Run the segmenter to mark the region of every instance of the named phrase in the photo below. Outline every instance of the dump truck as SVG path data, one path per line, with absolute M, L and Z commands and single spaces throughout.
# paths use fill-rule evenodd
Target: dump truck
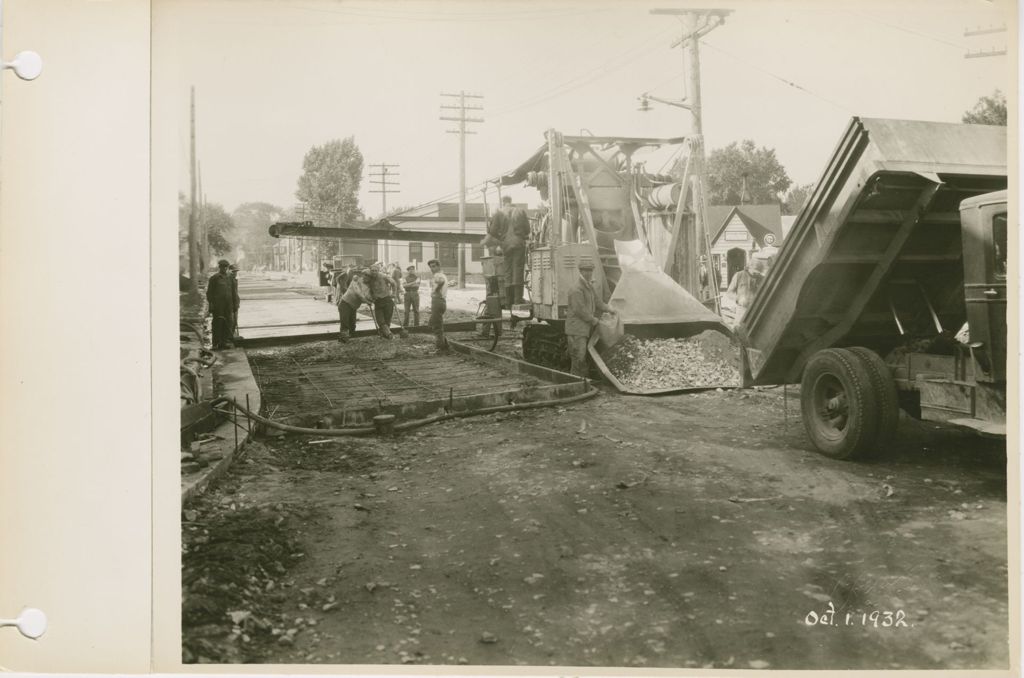
M 624 333 L 644 340 L 687 339 L 710 331 L 731 339 L 730 331 L 723 321 L 677 281 L 690 271 L 695 279 L 703 239 L 696 235 L 692 213 L 685 209 L 687 180 L 651 172 L 636 158 L 637 152 L 682 145 L 692 141 L 684 137 L 667 139 L 565 135 L 553 129 L 546 132 L 544 144 L 520 166 L 500 179 L 503 185 L 521 184 L 537 190 L 544 204 L 533 230 L 528 260 L 530 301 L 525 310 L 531 320 L 523 327 L 522 352 L 527 361 L 565 371 L 569 368 L 564 326 L 570 289 L 577 279 L 580 263 L 594 264 L 594 286 L 621 320 Z M 655 393 L 730 385 L 739 386 L 738 371 L 735 384 L 681 382 L 654 389 L 632 389 L 611 376 L 594 341 L 589 350 L 594 363 L 620 391 L 636 393 Z M 680 266 L 675 254 L 681 250 L 691 259 Z M 513 323 L 524 308 L 511 308 Z
M 777 255 L 777 259 L 736 330 L 742 345 L 746 385 L 800 383 L 801 415 L 809 438 L 820 452 L 833 458 L 857 459 L 882 451 L 895 433 L 901 410 L 922 420 L 946 422 L 992 436 L 1005 436 L 1007 381 L 1007 232 L 1017 227 L 1007 208 L 1007 139 L 1005 127 L 861 118 L 853 118 Z

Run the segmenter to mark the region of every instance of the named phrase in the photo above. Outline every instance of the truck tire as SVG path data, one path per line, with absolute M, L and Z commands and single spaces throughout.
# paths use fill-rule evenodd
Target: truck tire
M 852 352 L 842 349 L 825 349 L 814 354 L 805 367 L 801 384 L 801 409 L 806 432 L 814 445 L 822 454 L 836 459 L 851 460 L 866 456 L 874 444 L 879 424 L 879 412 L 869 371 L 864 361 Z
M 863 347 L 849 347 L 848 350 L 863 361 L 868 371 L 879 414 L 878 428 L 875 439 L 873 452 L 881 455 L 884 446 L 891 442 L 895 436 L 899 419 L 900 409 L 898 393 L 889 368 L 880 356 L 870 349 Z

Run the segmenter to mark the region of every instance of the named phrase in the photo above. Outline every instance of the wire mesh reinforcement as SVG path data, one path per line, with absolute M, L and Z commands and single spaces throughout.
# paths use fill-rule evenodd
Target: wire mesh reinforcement
M 508 373 L 457 354 L 397 357 L 387 359 L 303 362 L 287 352 L 276 351 L 271 354 L 250 353 L 253 371 L 267 407 L 277 407 L 277 418 L 311 414 L 342 408 L 353 410 L 377 406 L 397 405 L 448 398 L 515 391 L 538 381 L 526 375 Z

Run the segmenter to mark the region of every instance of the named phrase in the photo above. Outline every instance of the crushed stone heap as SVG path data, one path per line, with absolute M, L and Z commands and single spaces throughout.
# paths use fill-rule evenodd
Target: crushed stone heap
M 642 339 L 629 335 L 625 336 L 602 356 L 608 369 L 624 386 L 636 390 L 654 390 L 682 388 L 740 386 L 739 346 L 727 336 L 714 330 L 708 330 L 697 335 L 687 338 Z

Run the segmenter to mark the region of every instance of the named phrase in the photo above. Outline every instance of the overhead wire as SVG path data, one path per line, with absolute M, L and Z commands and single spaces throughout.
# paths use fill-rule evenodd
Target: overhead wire
M 381 20 L 374 23 L 405 22 L 409 21 L 422 22 L 453 22 L 486 23 L 516 21 L 529 21 L 586 15 L 609 11 L 614 8 L 591 7 L 584 9 L 566 7 L 544 11 L 533 9 L 518 11 L 509 11 L 489 10 L 477 13 L 433 12 L 417 12 L 406 9 L 394 9 L 382 6 L 366 7 L 347 6 L 343 9 L 289 5 L 291 9 L 356 18 Z
M 660 30 L 646 36 L 640 41 L 620 54 L 610 58 L 585 73 L 556 84 L 527 97 L 520 101 L 498 109 L 490 113 L 492 118 L 525 109 L 564 95 L 579 88 L 597 81 L 663 46 L 659 44 L 650 44 L 656 39 L 664 36 L 675 28 Z
M 966 45 L 959 44 L 928 34 L 905 27 L 901 25 L 887 22 L 872 16 L 862 14 L 848 10 L 838 10 L 863 20 L 872 22 L 899 31 L 903 32 L 936 42 L 948 46 L 954 47 L 960 50 L 967 51 Z
M 805 93 L 840 109 L 847 113 L 855 114 L 850 108 L 843 104 L 824 96 L 801 85 L 747 60 L 729 51 L 715 45 L 705 40 L 702 45 L 710 48 L 715 51 L 723 54 L 745 65 L 750 68 L 765 74 L 795 89 Z

